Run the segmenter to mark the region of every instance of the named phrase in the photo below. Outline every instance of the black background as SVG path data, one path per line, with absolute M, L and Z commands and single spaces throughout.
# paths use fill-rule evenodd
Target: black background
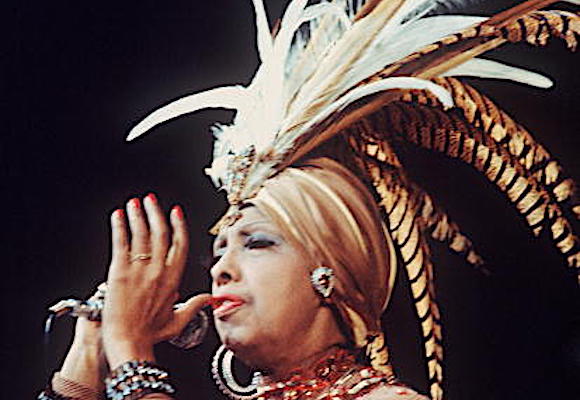
M 167 209 L 174 203 L 183 204 L 191 226 L 192 255 L 183 286 L 184 294 L 205 290 L 210 282 L 202 265 L 211 243 L 207 230 L 226 205 L 222 195 L 216 193 L 201 169 L 209 164 L 212 141 L 207 127 L 215 120 L 228 121 L 232 113 L 208 110 L 163 125 L 144 138 L 128 145 L 123 140 L 130 127 L 151 110 L 179 96 L 225 83 L 248 83 L 257 64 L 251 2 L 235 0 L 181 1 L 168 2 L 142 1 L 55 2 L 39 1 L 4 4 L 8 18 L 2 54 L 4 65 L 2 98 L 3 118 L 1 158 L 4 234 L 2 256 L 2 398 L 31 399 L 62 359 L 71 334 L 71 321 L 58 322 L 48 351 L 42 345 L 42 326 L 46 307 L 63 296 L 87 296 L 104 277 L 109 256 L 108 213 L 132 196 L 156 192 Z M 448 395 L 450 399 L 555 399 L 573 395 L 573 381 L 580 382 L 580 326 L 578 289 L 564 262 L 546 238 L 534 239 L 520 217 L 499 192 L 469 167 L 426 152 L 408 149 L 404 158 L 412 175 L 443 204 L 477 244 L 493 274 L 486 279 L 440 245 L 434 245 L 440 301 L 444 315 Z M 556 39 L 546 50 L 520 45 L 500 49 L 490 56 L 544 72 L 555 80 L 554 89 L 542 90 L 504 82 L 473 80 L 473 84 L 488 94 L 526 126 L 558 156 L 572 177 L 580 178 L 578 152 L 578 58 Z M 384 324 L 400 377 L 422 391 L 427 389 L 415 322 L 405 287 L 400 280 Z M 186 353 L 166 345 L 159 346 L 159 361 L 173 370 L 183 399 L 221 398 L 212 385 L 207 366 L 216 343 L 214 332 L 200 348 Z M 272 23 L 281 13 L 286 1 L 266 1 Z M 492 1 L 485 7 L 495 12 L 510 2 Z

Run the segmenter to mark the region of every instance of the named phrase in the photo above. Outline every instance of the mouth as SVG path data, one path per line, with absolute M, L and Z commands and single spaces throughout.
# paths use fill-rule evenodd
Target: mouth
M 225 294 L 227 295 L 215 296 L 210 300 L 210 304 L 213 310 L 214 317 L 222 319 L 232 314 L 238 310 L 242 306 L 246 303 L 241 297 L 233 295 Z

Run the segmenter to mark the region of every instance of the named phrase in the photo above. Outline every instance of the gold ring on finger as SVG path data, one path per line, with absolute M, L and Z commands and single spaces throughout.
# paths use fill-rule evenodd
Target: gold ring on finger
M 141 261 L 146 261 L 151 259 L 152 257 L 152 255 L 148 253 L 139 253 L 141 254 L 136 254 L 131 257 L 130 262 Z

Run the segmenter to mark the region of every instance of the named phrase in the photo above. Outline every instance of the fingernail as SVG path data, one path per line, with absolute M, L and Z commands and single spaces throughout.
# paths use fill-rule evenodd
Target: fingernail
M 113 212 L 113 216 L 120 219 L 124 218 L 124 216 L 125 214 L 123 209 L 118 209 Z
M 153 204 L 157 204 L 157 198 L 155 194 L 154 193 L 150 193 L 145 197 Z
M 182 208 L 178 205 L 177 205 L 173 207 L 173 211 L 179 220 L 183 220 L 184 218 L 184 216 Z
M 136 209 L 140 209 L 141 207 L 139 199 L 135 198 L 134 198 L 129 201 L 129 204 Z

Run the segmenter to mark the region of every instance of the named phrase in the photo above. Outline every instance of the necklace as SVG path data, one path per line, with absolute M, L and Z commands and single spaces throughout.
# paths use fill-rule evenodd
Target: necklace
M 357 363 L 354 355 L 344 349 L 339 349 L 333 354 L 320 360 L 308 371 L 297 369 L 291 372 L 289 378 L 283 381 L 273 382 L 265 382 L 265 378 L 258 377 L 257 400 L 263 400 L 347 400 L 354 399 L 366 393 L 381 383 L 388 384 L 386 375 L 370 367 L 364 366 Z

